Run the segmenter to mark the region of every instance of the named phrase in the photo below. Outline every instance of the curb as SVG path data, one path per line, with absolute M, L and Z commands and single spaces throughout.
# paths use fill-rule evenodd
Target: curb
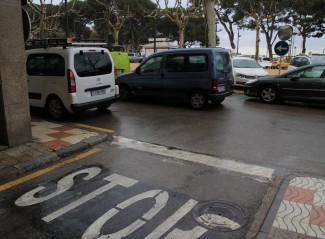
M 102 133 L 97 136 L 86 139 L 81 142 L 61 149 L 55 152 L 50 152 L 50 153 L 33 159 L 29 161 L 20 163 L 0 169 L 0 179 L 13 177 L 14 176 L 18 176 L 36 169 L 47 165 L 61 160 L 72 155 L 79 153 L 106 141 L 111 141 L 114 137 L 105 133 Z

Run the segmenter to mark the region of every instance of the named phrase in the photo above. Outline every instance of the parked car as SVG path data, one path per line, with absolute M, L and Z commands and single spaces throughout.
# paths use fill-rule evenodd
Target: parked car
M 320 65 L 310 65 L 299 68 L 281 75 L 275 76 L 264 77 L 257 79 L 248 81 L 244 86 L 244 94 L 248 96 L 259 97 L 262 102 L 267 103 L 274 103 L 279 100 L 298 101 L 323 102 L 325 103 L 325 63 Z
M 268 75 L 268 72 L 264 70 L 256 60 L 248 57 L 233 57 L 233 65 L 234 85 L 237 86 L 241 86 L 245 84 L 248 80 L 252 79 L 256 79 L 259 77 Z
M 128 54 L 125 52 L 123 47 L 118 45 L 111 45 L 106 48 L 109 50 L 113 60 L 117 75 L 124 74 L 130 72 L 130 62 Z
M 221 103 L 226 97 L 232 94 L 233 90 L 232 62 L 228 50 L 223 48 L 197 48 L 195 49 L 185 49 L 169 50 L 156 53 L 152 55 L 148 58 L 136 68 L 135 72 L 119 76 L 117 80 L 119 85 L 121 100 L 128 100 L 132 95 L 161 97 L 188 100 L 194 109 L 201 109 L 205 107 L 209 100 L 217 104 Z
M 269 57 L 259 57 L 258 61 L 260 65 L 264 68 L 271 68 L 272 64 L 271 60 L 273 60 Z
M 46 109 L 50 117 L 57 120 L 62 119 L 67 112 L 74 112 L 86 110 L 92 108 L 105 109 L 119 99 L 119 89 L 115 82 L 114 63 L 108 50 L 101 47 L 90 47 L 88 43 L 83 43 L 84 47 L 78 46 L 74 46 L 65 42 L 47 39 L 31 45 L 34 49 L 26 50 L 26 60 L 29 100 L 30 106 L 44 108 Z
M 315 64 L 325 64 L 325 54 L 315 54 L 313 55 L 299 55 L 294 57 L 290 62 L 289 67 L 288 65 L 288 70 L 292 70 L 298 68 L 296 67 L 301 67 L 306 65 Z
M 138 53 L 130 52 L 126 53 L 128 54 L 130 62 L 133 63 L 141 63 L 144 59 L 145 58 Z
M 272 67 L 270 68 L 276 68 L 287 69 L 289 64 L 289 63 L 286 58 L 281 58 L 283 59 L 277 58 L 276 58 L 272 60 Z

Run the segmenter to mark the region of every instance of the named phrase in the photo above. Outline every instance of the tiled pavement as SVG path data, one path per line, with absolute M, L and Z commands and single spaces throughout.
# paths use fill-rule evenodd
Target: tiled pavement
M 313 177 L 295 177 L 291 176 L 290 178 L 284 181 L 282 187 L 277 194 L 270 211 L 259 233 L 257 238 L 278 239 L 296 239 L 319 238 L 325 239 L 325 180 Z
M 60 124 L 47 121 L 41 120 L 37 118 L 32 118 L 31 122 L 33 139 L 41 143 L 45 146 L 55 151 L 60 149 L 80 142 L 85 139 L 92 137 L 98 136 L 98 132 L 92 132 L 78 128 L 74 127 L 67 126 Z

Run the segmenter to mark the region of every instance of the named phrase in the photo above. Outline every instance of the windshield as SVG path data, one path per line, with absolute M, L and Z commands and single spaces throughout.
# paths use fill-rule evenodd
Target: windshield
M 92 76 L 108 74 L 112 72 L 112 63 L 108 54 L 104 52 L 84 52 L 81 54 L 79 53 L 74 55 L 74 65 L 77 75 L 80 77 Z
M 236 68 L 261 68 L 260 64 L 254 60 L 248 59 L 233 59 L 233 66 Z

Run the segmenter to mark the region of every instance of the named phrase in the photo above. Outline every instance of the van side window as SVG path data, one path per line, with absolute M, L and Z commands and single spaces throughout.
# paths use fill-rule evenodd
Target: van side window
M 156 56 L 158 57 L 153 57 L 149 59 L 141 66 L 140 71 L 142 73 L 159 73 L 160 71 L 162 59 L 162 56 Z
M 203 72 L 207 70 L 208 68 L 208 63 L 207 56 L 205 55 L 189 55 L 188 62 L 189 63 L 187 69 L 188 72 Z
M 43 76 L 45 73 L 45 56 L 42 54 L 35 54 L 33 55 L 29 55 L 27 61 L 26 66 L 27 70 L 27 74 L 33 76 Z
M 168 56 L 166 62 L 166 71 L 169 72 L 184 72 L 185 70 L 185 58 L 184 56 L 174 55 L 176 56 L 171 55 L 173 56 Z
M 60 55 L 54 54 L 32 54 L 34 55 L 29 55 L 26 66 L 27 68 L 27 74 L 33 76 L 64 76 L 65 74 L 65 64 L 64 59 Z
M 63 57 L 59 56 L 61 55 L 52 54 L 48 54 L 46 55 L 45 66 L 45 75 L 48 76 L 64 76 L 65 74 L 65 63 Z

